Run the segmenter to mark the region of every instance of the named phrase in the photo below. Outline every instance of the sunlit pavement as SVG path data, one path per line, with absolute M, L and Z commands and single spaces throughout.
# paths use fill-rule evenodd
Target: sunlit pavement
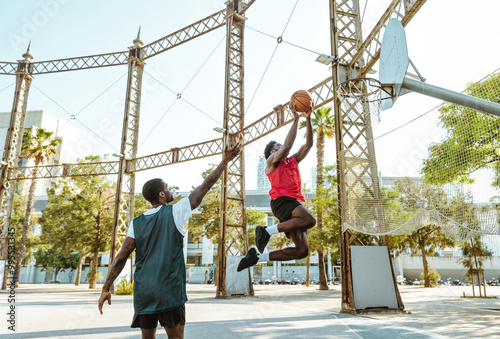
M 500 299 L 459 298 L 464 294 L 472 296 L 472 287 L 452 286 L 428 289 L 420 286 L 399 286 L 405 307 L 410 314 L 386 314 L 372 313 L 360 316 L 340 314 L 340 286 L 330 286 L 330 291 L 319 291 L 317 285 L 308 287 L 297 285 L 254 285 L 255 297 L 215 299 L 215 286 L 195 284 L 188 286 L 189 301 L 186 305 L 187 322 L 185 330 L 185 338 L 407 338 L 500 338 Z M 100 286 L 95 290 L 89 290 L 87 285 L 77 287 L 70 285 L 22 285 L 16 289 L 15 332 L 8 330 L 9 310 L 8 295 L 4 290 L 0 296 L 0 305 L 4 319 L 1 323 L 0 334 L 15 338 L 140 338 L 140 330 L 129 328 L 133 314 L 132 296 L 112 295 L 112 305 L 104 305 L 104 314 L 100 315 L 97 308 L 97 301 L 100 294 Z M 488 296 L 500 296 L 500 287 L 486 287 Z M 158 328 L 157 338 L 166 338 L 165 330 Z

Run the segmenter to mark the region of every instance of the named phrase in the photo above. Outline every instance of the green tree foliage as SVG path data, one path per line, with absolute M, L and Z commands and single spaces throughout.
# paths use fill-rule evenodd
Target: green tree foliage
M 324 250 L 330 249 L 332 253 L 337 253 L 339 250 L 339 223 L 338 204 L 337 185 L 336 170 L 334 166 L 325 166 L 323 178 L 326 184 L 316 189 L 316 194 L 312 199 L 312 211 L 317 214 L 317 209 L 321 209 L 323 218 L 322 219 L 322 227 L 320 228 L 315 227 L 308 231 L 308 236 L 311 242 L 312 246 L 320 247 Z
M 326 199 L 324 189 L 324 164 L 325 138 L 332 138 L 334 135 L 334 117 L 332 113 L 332 108 L 320 107 L 320 108 L 312 112 L 311 121 L 313 132 L 317 134 L 317 163 L 316 194 L 317 198 L 314 203 L 316 215 L 316 228 L 321 233 L 323 226 L 323 203 L 322 201 Z M 319 290 L 328 290 L 328 287 L 324 262 L 324 249 L 323 245 L 320 241 L 316 247 L 319 261 L 318 267 L 319 269 Z M 303 120 L 298 128 L 306 128 L 307 123 Z
M 99 253 L 108 251 L 110 243 L 115 193 L 114 184 L 101 176 L 76 176 L 61 182 L 56 188 L 49 191 L 49 203 L 43 211 L 40 220 L 42 227 L 42 242 L 53 248 L 65 253 L 74 251 L 78 251 L 80 255 L 80 264 L 86 256 L 91 255 L 91 264 L 89 284 L 89 288 L 95 288 L 97 276 Z M 100 161 L 100 157 L 90 157 L 85 159 L 81 164 L 88 164 L 94 161 Z M 76 276 L 79 283 L 81 269 Z
M 426 256 L 433 255 L 437 247 L 443 248 L 455 246 L 453 240 L 446 237 L 439 225 L 430 220 L 421 228 L 409 234 L 392 238 L 393 247 L 400 251 L 409 252 L 413 254 L 420 252 L 422 256 L 423 265 L 424 287 L 430 287 L 429 272 L 429 267 Z M 441 188 L 414 182 L 409 178 L 404 178 L 395 181 L 396 187 L 400 194 L 399 200 L 402 209 L 410 213 L 414 213 L 421 209 L 435 209 L 445 217 L 450 214 L 449 201 L 448 197 Z
M 263 212 L 261 212 L 255 209 L 246 207 L 247 221 L 247 234 L 249 245 L 249 247 L 254 246 L 255 246 L 255 230 L 256 226 L 262 225 L 266 225 L 267 220 L 266 219 L 267 215 Z
M 481 284 L 484 288 L 484 295 L 486 298 L 486 286 L 484 276 L 484 261 L 492 256 L 492 252 L 483 245 L 479 237 L 475 238 L 461 244 L 461 248 L 463 253 L 463 257 L 458 261 L 466 268 L 468 268 L 467 275 L 471 282 L 473 294 L 475 297 L 474 276 L 476 276 L 479 287 L 479 293 L 482 297 L 481 288 Z
M 441 277 L 436 269 L 430 269 L 427 276 L 428 276 L 430 287 L 436 287 L 438 286 L 438 282 L 441 278 Z M 420 279 L 424 279 L 425 281 L 424 273 L 422 273 L 420 277 Z
M 133 295 L 133 287 L 134 283 L 133 282 L 129 282 L 124 278 L 122 278 L 122 279 L 118 285 L 116 290 L 116 294 L 119 295 Z
M 206 194 L 198 208 L 200 213 L 190 219 L 188 229 L 192 233 L 194 241 L 199 241 L 200 236 L 205 236 L 215 244 L 220 233 L 220 219 L 221 181 L 219 179 Z M 217 166 L 211 163 L 211 167 L 204 171 L 202 174 L 204 180 Z
M 25 202 L 19 194 L 15 193 L 13 201 L 13 205 L 11 218 L 10 223 L 10 227 L 14 227 L 15 231 L 15 247 L 17 250 L 20 246 L 22 236 L 22 232 L 25 219 L 25 210 L 26 206 Z M 37 222 L 37 217 L 31 214 L 26 236 L 25 249 L 25 253 L 32 253 L 33 249 L 37 246 L 38 242 L 38 238 L 34 235 L 33 231 L 33 227 Z M 27 255 L 23 257 L 22 265 L 27 265 L 30 256 Z
M 189 221 L 188 230 L 192 233 L 194 242 L 198 242 L 200 237 L 204 236 L 211 240 L 215 244 L 220 235 L 220 220 L 221 198 L 221 181 L 219 179 L 206 194 L 198 208 L 199 214 L 193 216 Z M 247 220 L 247 235 L 250 246 L 255 244 L 254 230 L 256 226 L 261 225 L 265 222 L 266 214 L 257 210 L 250 208 L 246 208 Z M 211 167 L 206 170 L 202 173 L 202 177 L 205 179 L 217 166 L 212 164 Z M 235 207 L 234 202 L 230 207 Z
M 425 181 L 431 184 L 441 184 L 453 182 L 474 183 L 472 176 L 478 169 L 489 169 L 493 170 L 495 177 L 493 185 L 500 188 L 500 119 L 490 115 L 455 104 L 446 104 L 439 109 L 440 114 L 439 118 L 440 124 L 447 133 L 445 140 L 430 145 L 428 158 L 424 160 L 422 171 Z M 500 72 L 480 83 L 474 84 L 467 90 L 466 94 L 493 102 L 500 103 Z
M 43 271 L 53 267 L 54 271 L 54 278 L 53 282 L 57 282 L 57 276 L 59 272 L 63 272 L 67 269 L 73 270 L 77 268 L 79 255 L 77 254 L 72 254 L 68 256 L 56 251 L 53 251 L 51 248 L 45 251 L 40 249 L 33 253 L 36 260 L 36 266 L 41 266 Z
M 23 224 L 21 239 L 19 244 L 14 276 L 14 281 L 17 286 L 22 261 L 23 261 L 25 253 L 29 227 L 31 220 L 31 215 L 35 194 L 37 181 L 36 176 L 38 171 L 37 167 L 43 164 L 50 159 L 50 157 L 58 154 L 57 148 L 62 139 L 52 137 L 53 133 L 37 126 L 34 131 L 34 133 L 29 129 L 24 130 L 21 151 L 21 156 L 25 156 L 27 160 L 34 160 L 35 169 L 33 169 L 33 176 L 36 179 L 32 179 L 29 189 L 25 212 L 25 218 Z
M 138 217 L 140 215 L 150 209 L 151 209 L 151 205 L 142 195 L 136 195 L 134 198 L 134 218 Z M 170 191 L 173 188 L 169 187 Z

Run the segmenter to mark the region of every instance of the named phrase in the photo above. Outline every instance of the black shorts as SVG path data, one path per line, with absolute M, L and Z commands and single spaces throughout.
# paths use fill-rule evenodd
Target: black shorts
M 157 327 L 159 321 L 161 326 L 168 328 L 172 328 L 176 326 L 180 323 L 181 325 L 185 325 L 185 304 L 175 309 L 169 311 L 153 314 L 139 315 L 135 314 L 131 326 L 132 328 L 136 328 L 153 329 Z
M 298 206 L 302 205 L 297 199 L 285 196 L 281 196 L 271 201 L 271 209 L 275 217 L 279 219 L 280 223 L 289 220 L 294 209 Z M 289 239 L 289 232 L 285 232 L 285 234 Z

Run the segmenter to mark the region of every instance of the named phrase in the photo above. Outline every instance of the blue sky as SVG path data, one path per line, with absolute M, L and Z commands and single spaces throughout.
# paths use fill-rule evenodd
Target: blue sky
M 20 59 L 31 39 L 34 61 L 89 55 L 128 50 L 142 25 L 142 41 L 149 43 L 225 8 L 223 0 L 148 1 L 106 1 L 42 0 L 30 2 L 3 1 L 2 20 L 0 26 L 0 60 L 13 62 Z M 139 155 L 147 155 L 220 137 L 212 128 L 222 124 L 224 79 L 224 27 L 147 60 L 144 77 L 139 138 Z M 314 61 L 319 53 L 330 53 L 328 0 L 257 0 L 246 13 L 245 50 L 245 123 L 249 124 L 272 110 L 276 105 L 287 102 L 294 90 L 311 88 L 331 74 L 329 68 Z M 498 60 L 500 48 L 496 42 L 500 33 L 500 2 L 491 0 L 465 1 L 432 0 L 427 2 L 406 27 L 409 56 L 429 83 L 456 91 L 462 91 L 466 83 L 479 80 L 500 67 Z M 28 110 L 44 109 L 56 117 L 70 121 L 70 114 L 77 114 L 77 120 L 68 122 L 84 130 L 96 132 L 94 153 L 109 154 L 119 150 L 126 83 L 127 66 L 116 66 L 91 70 L 67 72 L 36 76 L 30 91 Z M 220 156 L 140 173 L 137 177 L 138 188 L 149 177 L 162 177 L 171 184 L 187 190 L 202 183 L 201 173 L 211 163 L 219 163 Z M 400 98 L 391 110 L 383 112 L 381 123 L 374 128 L 375 135 L 380 135 L 420 115 L 441 102 L 413 93 Z M 253 144 L 246 149 L 247 190 L 256 188 L 256 161 L 267 141 L 273 139 L 282 140 L 289 130 L 285 128 Z M 377 157 L 382 174 L 402 175 L 401 162 L 391 149 L 396 137 L 377 142 Z M 373 26 L 391 1 L 371 1 L 367 3 L 363 23 L 363 37 L 367 36 Z M 14 76 L 0 76 L 0 111 L 11 111 L 13 86 L 3 89 L 15 82 Z M 301 165 L 303 182 L 310 181 L 310 168 L 315 165 L 315 157 L 312 153 Z M 335 156 L 334 140 L 327 143 L 327 161 L 332 163 Z M 283 40 L 299 47 L 284 43 L 278 45 L 275 38 L 283 34 Z M 300 131 L 296 143 L 297 149 L 303 140 Z M 176 100 L 176 93 L 182 93 L 183 100 Z M 406 174 L 417 174 L 413 167 Z M 365 9 L 365 1 L 360 1 L 360 8 Z M 420 141 L 427 138 L 419 134 Z

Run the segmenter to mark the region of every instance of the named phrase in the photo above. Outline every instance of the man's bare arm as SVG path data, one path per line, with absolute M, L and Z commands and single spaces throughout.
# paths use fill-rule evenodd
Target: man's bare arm
M 135 248 L 135 239 L 130 237 L 126 237 L 119 252 L 113 261 L 111 266 L 108 272 L 106 280 L 103 286 L 103 290 L 109 290 L 114 281 L 119 275 L 123 269 L 128 259 Z
M 273 170 L 281 160 L 287 157 L 293 145 L 296 138 L 299 119 L 299 115 L 295 108 L 290 105 L 289 107 L 294 115 L 294 120 L 291 127 L 289 132 L 281 148 L 276 152 L 270 155 L 267 161 L 267 173 Z
M 192 211 L 199 206 L 202 200 L 205 195 L 209 190 L 217 181 L 220 177 L 223 171 L 229 162 L 235 158 L 240 152 L 242 147 L 241 143 L 237 143 L 236 145 L 230 148 L 226 147 L 222 161 L 212 173 L 206 177 L 202 184 L 192 191 L 189 197 Z
M 102 309 L 104 303 L 107 299 L 109 306 L 111 303 L 111 294 L 109 291 L 112 285 L 115 280 L 119 275 L 123 269 L 130 255 L 135 248 L 135 239 L 130 237 L 126 237 L 119 252 L 113 261 L 113 262 L 109 268 L 105 283 L 102 288 L 102 292 L 98 303 L 98 307 L 101 314 L 103 314 Z
M 306 142 L 293 156 L 297 161 L 298 162 L 302 161 L 307 155 L 313 145 L 313 133 L 311 121 L 311 116 L 310 111 L 306 116 Z

